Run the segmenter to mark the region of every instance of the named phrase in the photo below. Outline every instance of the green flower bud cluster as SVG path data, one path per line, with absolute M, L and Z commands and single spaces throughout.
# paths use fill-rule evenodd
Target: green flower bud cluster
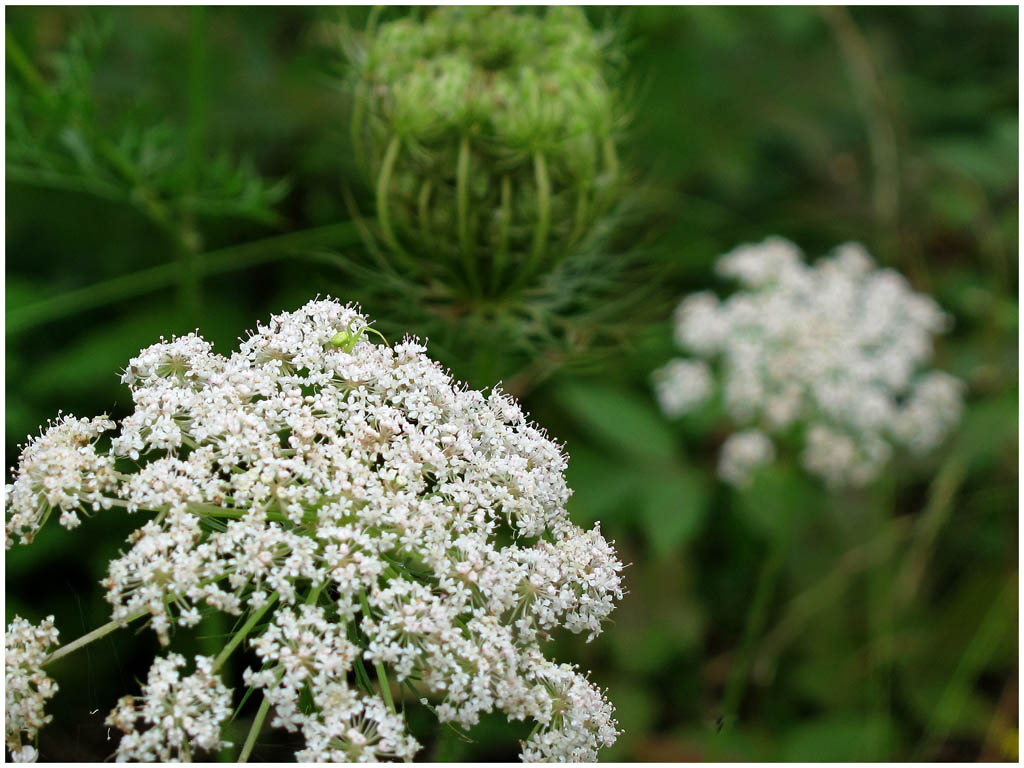
M 517 9 L 444 6 L 419 19 L 405 18 L 380 24 L 357 53 L 353 69 L 353 145 L 375 194 L 379 238 L 416 274 L 436 274 L 468 296 L 503 296 L 523 287 L 570 255 L 619 196 L 622 184 L 613 138 L 624 120 L 620 105 L 608 81 L 607 39 L 591 27 L 580 8 Z

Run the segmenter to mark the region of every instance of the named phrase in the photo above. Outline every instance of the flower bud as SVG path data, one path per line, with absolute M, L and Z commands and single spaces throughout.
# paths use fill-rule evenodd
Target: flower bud
M 607 43 L 578 8 L 504 9 L 447 6 L 430 12 L 423 20 L 404 18 L 379 25 L 365 40 L 353 60 L 353 146 L 374 195 L 378 237 L 414 276 L 438 276 L 458 294 L 499 297 L 522 288 L 569 256 L 619 196 L 622 185 L 613 138 L 623 119 L 620 103 L 608 83 Z

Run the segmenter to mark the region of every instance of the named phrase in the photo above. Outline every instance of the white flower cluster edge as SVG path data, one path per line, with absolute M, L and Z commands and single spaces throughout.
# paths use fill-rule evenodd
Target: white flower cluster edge
M 53 719 L 45 713 L 45 702 L 57 693 L 59 687 L 41 668 L 52 647 L 58 644 L 58 632 L 52 614 L 36 626 L 16 615 L 7 627 L 5 635 L 5 743 L 13 762 L 34 762 L 39 755 L 33 743 L 40 729 Z

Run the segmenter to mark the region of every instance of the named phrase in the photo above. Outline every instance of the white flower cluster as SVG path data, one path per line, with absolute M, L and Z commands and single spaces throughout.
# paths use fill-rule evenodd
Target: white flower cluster
M 300 762 L 376 762 L 382 759 L 411 759 L 421 745 L 405 732 L 402 718 L 391 712 L 379 696 L 362 696 L 345 682 L 361 650 L 346 638 L 345 625 L 328 619 L 322 606 L 303 605 L 299 611 L 288 609 L 278 612 L 274 624 L 252 643 L 264 667 L 258 672 L 246 671 L 246 684 L 263 689 L 276 710 L 273 725 L 302 732 L 307 747 L 295 755 Z M 303 712 L 298 702 L 304 689 L 309 691 L 316 710 L 310 713 Z
M 95 443 L 99 435 L 114 428 L 114 423 L 104 416 L 94 419 L 82 419 L 66 416 L 58 419 L 41 437 L 31 438 L 21 454 L 21 466 L 12 485 L 7 486 L 7 503 L 11 512 L 6 522 L 6 549 L 12 547 L 12 536 L 18 536 L 26 543 L 30 542 L 35 533 L 45 522 L 54 509 L 61 510 L 60 523 L 70 529 L 80 524 L 79 511 L 89 512 L 109 506 L 106 495 L 116 485 L 113 458 L 96 452 Z
M 26 620 L 15 616 L 7 628 L 5 639 L 5 741 L 13 762 L 34 762 L 37 757 L 35 746 L 23 742 L 34 742 L 38 732 L 53 717 L 44 713 L 45 701 L 56 694 L 59 686 L 43 672 L 42 665 L 52 646 L 57 645 L 59 632 L 54 625 L 54 616 L 49 616 L 37 627 Z
M 524 743 L 522 758 L 525 762 L 561 762 L 566 761 L 595 762 L 597 754 L 596 748 L 602 745 L 611 746 L 618 735 L 612 707 L 596 688 L 570 665 L 557 665 L 547 662 L 538 669 L 536 679 L 541 683 L 544 709 L 539 721 L 544 725 Z
M 231 692 L 212 670 L 212 658 L 200 656 L 195 657 L 196 672 L 183 678 L 178 670 L 187 663 L 181 655 L 172 653 L 165 658 L 157 658 L 151 667 L 141 697 L 124 696 L 104 722 L 124 732 L 116 752 L 117 762 L 191 761 L 195 750 L 213 751 L 231 745 L 220 738 L 221 725 L 232 713 Z M 136 729 L 139 719 L 146 727 L 142 730 Z
M 733 421 L 750 429 L 726 441 L 719 466 L 722 478 L 739 486 L 748 482 L 754 467 L 772 460 L 775 451 L 768 436 L 799 428 L 804 432 L 802 461 L 806 469 L 834 486 L 866 484 L 878 475 L 896 445 L 921 454 L 935 447 L 958 422 L 962 411 L 963 384 L 952 376 L 938 371 L 919 372 L 932 355 L 932 337 L 948 328 L 949 319 L 931 298 L 914 292 L 904 278 L 890 269 L 878 269 L 861 246 L 847 243 L 812 266 L 805 264 L 798 249 L 786 240 L 771 237 L 760 244 L 742 246 L 720 258 L 716 272 L 739 283 L 743 289 L 722 301 L 708 291 L 687 296 L 676 311 L 675 337 L 679 346 L 699 359 L 675 360 L 653 376 L 659 401 L 667 415 L 678 415 L 700 406 L 711 394 L 712 364 L 717 365 L 725 406 Z
M 621 594 L 620 562 L 597 528 L 585 532 L 567 519 L 566 457 L 505 393 L 463 390 L 410 338 L 393 347 L 370 342 L 367 321 L 355 309 L 332 300 L 315 300 L 296 312 L 276 316 L 226 358 L 195 334 L 155 344 L 131 361 L 122 379 L 131 387 L 135 408 L 112 439 L 109 462 L 76 471 L 80 488 L 63 487 L 73 504 L 94 488 L 100 491 L 99 505 L 156 514 L 130 537 L 130 548 L 111 564 L 104 583 L 115 619 L 124 623 L 145 614 L 164 645 L 174 626 L 194 626 L 210 608 L 236 615 L 273 607 L 271 626 L 252 644 L 265 666 L 247 677 L 275 705 L 275 725 L 304 734 L 307 760 L 410 757 L 418 746 L 369 680 L 363 663 L 378 666 L 395 681 L 418 685 L 437 703 L 437 717 L 469 727 L 494 709 L 541 723 L 527 751 L 553 759 L 594 759 L 599 745 L 613 743 L 616 733 L 610 705 L 582 673 L 545 661 L 539 645 L 558 627 L 595 636 Z M 24 453 L 15 485 L 59 458 L 64 442 L 50 430 Z M 41 523 L 37 496 L 8 494 L 17 534 L 29 540 Z M 130 472 L 114 472 L 113 458 L 137 468 Z

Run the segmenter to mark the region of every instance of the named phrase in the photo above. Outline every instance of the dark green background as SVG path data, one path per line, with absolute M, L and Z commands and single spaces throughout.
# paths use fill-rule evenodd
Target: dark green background
M 661 322 L 643 327 L 601 365 L 556 374 L 521 389 L 527 408 L 570 453 L 571 516 L 582 525 L 598 520 L 625 560 L 628 593 L 604 634 L 590 644 L 561 638 L 551 652 L 589 668 L 615 704 L 624 735 L 603 757 L 621 760 L 1012 760 L 1017 755 L 1018 327 L 1018 49 L 1016 8 L 693 9 L 637 8 L 588 10 L 595 24 L 617 28 L 632 122 L 621 148 L 636 179 L 667 202 L 658 236 L 673 276 L 664 293 L 673 300 L 696 288 L 725 289 L 711 277 L 714 258 L 740 243 L 783 234 L 814 258 L 844 240 L 857 240 L 954 314 L 956 326 L 938 345 L 936 363 L 970 385 L 963 424 L 943 447 L 922 461 L 897 458 L 888 474 L 866 490 L 829 494 L 786 461 L 761 475 L 751 491 L 739 494 L 715 482 L 714 458 L 727 426 L 709 417 L 670 423 L 658 414 L 648 375 L 673 355 L 668 301 Z M 111 42 L 82 93 L 95 133 L 116 143 L 129 129 L 163 123 L 181 140 L 186 166 L 200 168 L 218 152 L 248 158 L 267 186 L 286 178 L 289 190 L 276 205 L 194 214 L 200 253 L 349 220 L 341 194 L 348 133 L 335 26 L 346 14 L 330 9 L 9 9 L 6 29 L 46 81 L 55 77 L 55 56 L 83 26 L 113 23 Z M 128 412 L 129 396 L 116 377 L 131 355 L 160 336 L 198 328 L 223 351 L 270 312 L 294 309 L 315 295 L 355 296 L 350 274 L 334 264 L 364 258 L 358 242 L 288 241 L 287 257 L 206 277 L 196 298 L 178 289 L 175 276 L 151 291 L 74 310 L 68 292 L 176 261 L 174 244 L 134 203 L 107 199 L 24 166 L 12 170 L 9 127 L 6 250 L 6 452 L 12 465 L 20 442 L 61 408 L 81 416 Z M 108 617 L 98 581 L 135 522 L 110 511 L 70 533 L 52 524 L 32 546 L 7 552 L 7 617 L 55 615 L 66 642 Z M 54 668 L 62 690 L 47 708 L 56 716 L 39 741 L 44 759 L 102 760 L 113 751 L 101 721 L 120 695 L 134 690 L 157 646 L 150 632 L 122 632 Z M 488 718 L 469 745 L 441 739 L 416 714 L 413 725 L 435 759 L 515 759 L 519 729 Z M 275 734 L 257 749 L 254 760 L 288 759 L 288 740 Z M 168 200 L 175 200 L 174 161 L 165 169 Z M 232 737 L 240 743 L 252 713 L 245 709 Z M 471 377 L 470 361 L 449 361 L 456 376 Z M 218 642 L 180 634 L 199 651 Z M 211 172 L 211 184 L 233 192 L 221 173 Z M 373 317 L 387 317 L 384 303 L 364 308 Z M 8 58 L 8 89 L 18 76 Z M 346 16 L 361 28 L 364 10 Z

